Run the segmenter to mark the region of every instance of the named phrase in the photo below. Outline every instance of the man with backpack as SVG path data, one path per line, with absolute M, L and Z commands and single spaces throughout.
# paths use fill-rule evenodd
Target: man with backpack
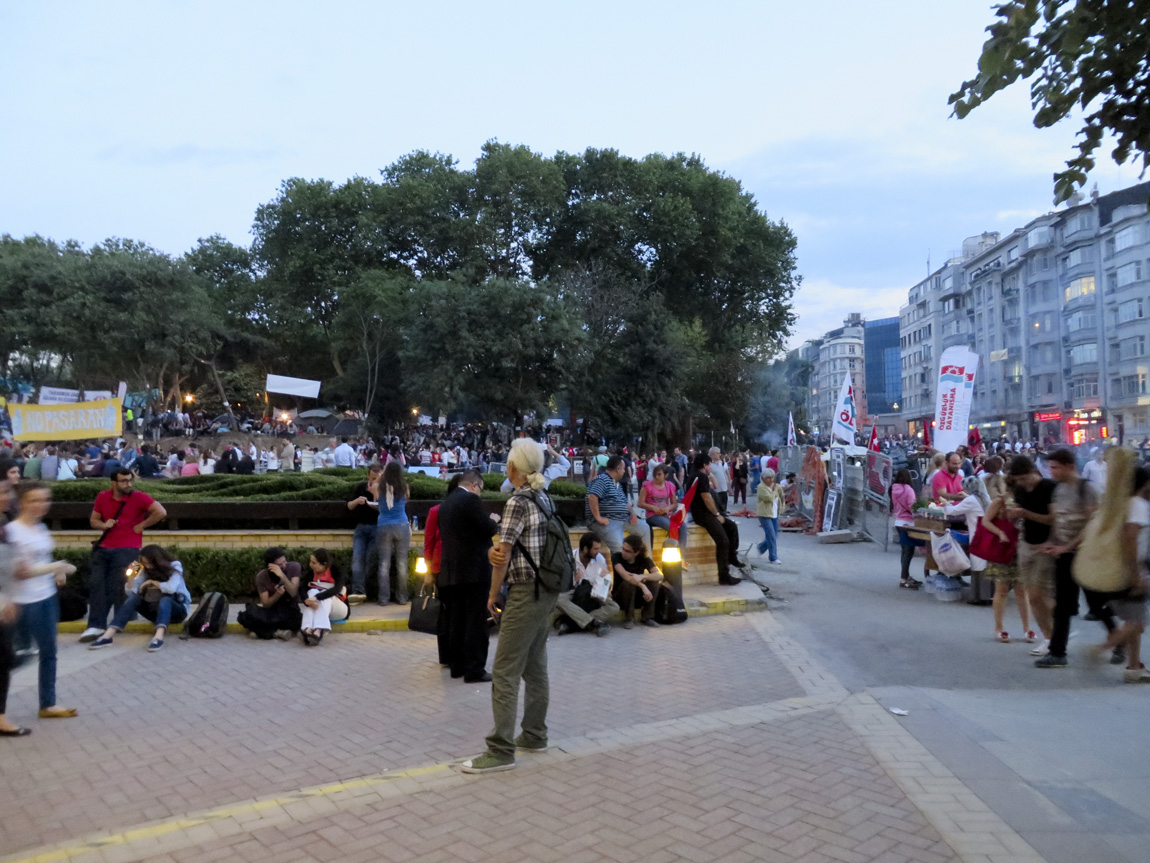
M 497 543 L 488 554 L 492 569 L 487 609 L 500 621 L 500 634 L 492 672 L 492 706 L 495 726 L 486 739 L 487 752 L 462 763 L 462 772 L 475 774 L 509 770 L 516 766 L 516 751 L 541 752 L 548 748 L 546 717 L 549 699 L 546 645 L 551 617 L 560 593 L 571 588 L 574 565 L 567 530 L 545 490 L 543 448 L 527 437 L 514 440 L 507 458 L 507 472 L 516 490 L 505 506 Z M 524 710 L 521 735 L 514 737 L 520 680 L 524 683 Z

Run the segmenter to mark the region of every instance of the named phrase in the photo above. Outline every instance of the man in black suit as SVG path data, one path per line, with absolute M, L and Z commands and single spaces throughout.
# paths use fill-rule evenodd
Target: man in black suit
M 497 531 L 496 518 L 485 512 L 479 496 L 483 488 L 483 477 L 474 469 L 462 474 L 457 488 L 448 495 L 439 509 L 439 528 L 442 540 L 441 568 L 438 578 L 438 592 L 446 619 L 447 655 L 452 678 L 462 677 L 466 683 L 489 682 L 492 676 L 485 670 L 488 652 L 487 600 L 491 581 L 491 568 L 487 553 L 492 544 L 491 538 Z

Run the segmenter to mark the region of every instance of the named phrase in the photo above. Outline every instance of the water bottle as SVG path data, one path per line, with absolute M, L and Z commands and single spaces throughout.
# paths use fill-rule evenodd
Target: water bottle
M 412 531 L 418 531 L 419 527 L 419 521 L 418 517 L 412 517 Z

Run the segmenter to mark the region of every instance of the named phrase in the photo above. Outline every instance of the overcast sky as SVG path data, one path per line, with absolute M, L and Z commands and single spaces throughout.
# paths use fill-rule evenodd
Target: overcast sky
M 770 218 L 785 221 L 797 234 L 802 287 L 794 300 L 799 320 L 790 345 L 838 325 L 849 310 L 874 318 L 895 315 L 909 287 L 974 233 L 1010 229 L 1052 208 L 1052 174 L 1069 157 L 1075 129 L 1034 130 L 1025 87 L 1015 86 L 962 122 L 949 118 L 947 95 L 972 73 L 992 12 L 982 2 L 668 2 L 513 3 L 231 2 L 194 3 L 6 3 L 0 11 L 0 232 L 96 242 L 110 236 L 133 238 L 178 255 L 212 232 L 248 245 L 255 207 L 273 198 L 282 179 L 367 177 L 414 148 L 445 152 L 471 164 L 486 139 L 524 144 L 543 154 L 610 146 L 632 156 L 687 151 L 741 180 Z M 1109 165 L 1095 175 L 1103 193 L 1137 182 L 1136 169 Z

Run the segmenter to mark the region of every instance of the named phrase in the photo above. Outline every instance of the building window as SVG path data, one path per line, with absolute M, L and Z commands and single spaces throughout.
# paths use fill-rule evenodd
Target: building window
M 1097 343 L 1086 343 L 1088 344 L 1079 345 L 1072 347 L 1069 352 L 1070 360 L 1071 364 L 1092 363 L 1097 361 Z
M 1125 339 L 1119 341 L 1119 359 L 1124 360 L 1145 356 L 1146 351 L 1145 336 L 1141 335 Z
M 1115 271 L 1116 281 L 1116 287 L 1122 287 L 1142 279 L 1142 264 L 1139 260 L 1122 266 Z
M 1092 296 L 1095 292 L 1095 280 L 1093 276 L 1085 276 L 1074 279 L 1065 290 L 1064 295 L 1064 301 L 1069 302 L 1080 297 Z
M 1063 273 L 1071 268 L 1084 263 L 1088 261 L 1087 248 L 1079 248 L 1073 250 L 1068 254 L 1062 258 Z
M 1122 378 L 1122 391 L 1125 396 L 1138 396 L 1147 394 L 1147 376 L 1145 372 L 1133 375 L 1129 375 Z
M 1118 307 L 1118 323 L 1123 323 L 1134 320 L 1143 318 L 1143 301 L 1138 299 L 1121 303 Z
M 1064 234 L 1068 235 L 1082 230 L 1086 230 L 1092 227 L 1093 223 L 1091 212 L 1088 210 L 1081 210 L 1068 218 L 1065 225 Z
M 1026 236 L 1026 240 L 1028 249 L 1041 245 L 1045 245 L 1051 243 L 1051 229 L 1047 226 L 1042 226 L 1031 229 Z
M 1098 385 L 1097 381 L 1086 381 L 1076 382 L 1071 389 L 1071 395 L 1073 399 L 1079 400 L 1098 396 Z
M 1096 317 L 1095 313 L 1077 312 L 1067 317 L 1067 328 L 1068 332 L 1076 332 L 1083 329 L 1094 328 L 1096 325 Z
M 1140 240 L 1141 229 L 1139 225 L 1132 225 L 1118 231 L 1114 237 L 1114 247 L 1117 252 L 1135 246 Z

